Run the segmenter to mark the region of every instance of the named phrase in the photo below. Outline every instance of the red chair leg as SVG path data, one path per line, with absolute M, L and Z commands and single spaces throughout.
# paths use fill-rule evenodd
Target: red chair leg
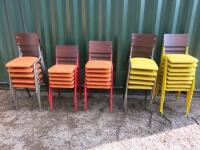
M 53 88 L 50 88 L 49 86 L 49 98 L 50 110 L 52 113 L 53 109 Z
M 85 83 L 84 85 L 84 111 L 86 112 L 88 108 L 88 104 L 87 95 L 87 88 Z
M 80 68 L 78 71 L 78 78 L 77 76 L 78 80 L 79 92 L 80 96 L 82 94 L 81 87 L 80 72 Z
M 75 71 L 75 81 L 74 85 L 75 83 L 74 88 L 74 112 L 77 112 L 78 108 L 77 103 L 77 75 Z
M 111 85 L 110 94 L 109 107 L 109 111 L 112 112 L 113 98 L 113 69 L 112 67 L 111 76 Z
M 113 91 L 112 86 L 110 90 L 110 94 L 109 107 L 109 111 L 112 112 L 112 107 L 113 101 L 112 103 L 113 97 Z

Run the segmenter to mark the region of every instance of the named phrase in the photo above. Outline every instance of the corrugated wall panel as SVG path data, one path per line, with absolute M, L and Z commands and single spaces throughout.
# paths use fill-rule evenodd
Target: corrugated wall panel
M 6 71 L 4 67 L 5 63 L 18 55 L 17 48 L 15 42 L 15 32 L 38 32 L 41 38 L 44 57 L 48 67 L 54 63 L 55 47 L 56 44 L 76 44 L 80 46 L 81 66 L 83 68 L 87 58 L 88 40 L 113 40 L 113 58 L 115 77 L 115 86 L 119 87 L 123 86 L 126 73 L 127 62 L 130 46 L 130 36 L 132 32 L 141 33 L 154 33 L 158 35 L 158 40 L 155 52 L 155 58 L 158 63 L 159 61 L 163 36 L 164 33 L 189 33 L 190 38 L 189 53 L 195 57 L 200 58 L 200 39 L 199 35 L 200 31 L 200 0 L 117 0 L 36 0 L 0 0 L 0 66 L 1 70 L 0 77 L 0 82 L 8 82 L 8 79 Z M 197 76 L 196 85 L 197 89 L 200 89 L 200 65 L 197 70 Z

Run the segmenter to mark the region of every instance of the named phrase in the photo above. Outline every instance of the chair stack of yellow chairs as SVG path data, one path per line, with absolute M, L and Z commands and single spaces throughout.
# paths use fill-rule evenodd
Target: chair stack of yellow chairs
M 153 52 L 156 41 L 156 36 L 151 34 L 139 34 L 133 33 L 132 36 L 132 41 L 130 53 L 130 61 L 127 76 L 127 81 L 125 89 L 124 100 L 124 106 L 125 112 L 127 109 L 127 100 L 128 90 L 136 89 L 137 90 L 144 90 L 146 94 L 148 90 L 152 91 L 152 96 L 153 94 L 155 89 L 158 67 L 154 60 L 153 59 Z M 152 97 L 150 101 L 150 112 L 151 110 L 153 96 Z M 147 94 L 145 97 L 145 102 L 146 100 Z M 146 107 L 146 102 L 145 105 Z
M 128 88 L 131 89 L 147 89 L 152 90 L 154 87 L 156 79 L 158 69 L 157 65 L 154 60 L 145 58 L 132 58 L 130 59 L 131 67 L 129 78 L 129 82 Z
M 179 34 L 175 35 L 176 34 L 166 34 L 164 37 L 164 45 L 162 54 L 160 70 L 159 76 L 159 86 L 161 90 L 160 105 L 160 113 L 163 114 L 163 108 L 165 97 L 165 93 L 168 91 L 177 91 L 179 95 L 181 91 L 185 91 L 187 93 L 186 102 L 186 114 L 188 114 L 190 109 L 190 106 L 194 89 L 195 85 L 195 73 L 197 65 L 198 60 L 195 58 L 187 54 L 187 35 L 183 34 L 183 35 Z M 170 45 L 169 39 L 170 37 L 171 43 Z

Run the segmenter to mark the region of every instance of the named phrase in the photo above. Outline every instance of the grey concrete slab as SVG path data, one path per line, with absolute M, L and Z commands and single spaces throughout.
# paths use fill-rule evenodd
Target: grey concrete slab
M 60 97 L 54 92 L 54 108 L 53 112 L 49 112 L 48 100 L 48 96 L 46 92 L 42 92 L 42 111 L 39 111 L 36 95 L 31 91 L 31 98 L 29 98 L 25 91 L 18 91 L 17 95 L 19 102 L 19 109 L 17 110 L 13 109 L 12 100 L 8 90 L 0 90 L 0 149 L 38 149 L 71 149 L 75 150 L 92 148 L 99 149 L 112 149 L 117 147 L 117 149 L 128 149 L 139 148 L 146 149 L 163 148 L 160 143 L 162 143 L 166 138 L 170 148 L 173 148 L 169 137 L 175 136 L 174 137 L 180 136 L 176 134 L 187 133 L 188 138 L 199 138 L 200 130 L 199 126 L 200 120 L 200 97 L 194 97 L 191 107 L 191 112 L 188 118 L 184 115 L 185 109 L 185 98 L 184 94 L 177 102 L 174 95 L 167 95 L 164 111 L 164 116 L 161 116 L 158 111 L 159 109 L 159 96 L 156 101 L 156 102 L 153 106 L 153 114 L 149 114 L 149 107 L 147 104 L 147 110 L 144 109 L 143 96 L 133 95 L 129 96 L 128 101 L 128 113 L 123 113 L 121 105 L 122 95 L 114 95 L 113 113 L 109 113 L 108 106 L 108 95 L 103 93 L 93 93 L 89 95 L 89 108 L 88 112 L 83 112 L 83 94 L 79 99 L 79 111 L 76 113 L 73 112 L 73 104 L 72 102 L 73 94 L 69 93 L 62 93 Z M 179 149 L 185 147 L 184 140 L 179 140 L 175 138 L 175 144 L 180 145 Z M 197 146 L 193 141 L 187 148 L 191 148 Z M 154 147 L 150 147 L 155 141 L 159 144 Z

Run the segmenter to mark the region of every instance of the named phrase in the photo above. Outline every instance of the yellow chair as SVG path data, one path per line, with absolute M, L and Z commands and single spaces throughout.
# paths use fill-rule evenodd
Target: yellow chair
M 156 79 L 157 77 L 157 72 L 158 68 L 157 65 L 153 59 L 152 60 L 153 55 L 153 51 L 155 44 L 156 40 L 156 36 L 155 35 L 145 34 L 134 34 L 136 33 L 132 34 L 132 41 L 130 55 L 129 65 L 128 69 L 127 78 L 124 96 L 124 105 L 124 110 L 127 111 L 127 100 L 128 90 L 133 90 L 131 89 L 139 90 L 152 91 L 152 93 L 154 92 Z M 152 99 L 151 98 L 150 105 L 150 111 L 151 109 Z M 145 96 L 145 101 L 146 103 L 147 94 Z M 146 104 L 145 102 L 145 106 L 146 108 Z
M 177 98 L 178 98 L 181 92 L 182 91 L 183 91 L 187 92 L 186 105 L 186 114 L 190 113 L 189 112 L 194 88 L 195 84 L 195 73 L 197 65 L 198 60 L 195 58 L 187 54 L 187 35 L 185 34 L 165 34 L 164 37 L 164 46 L 162 51 L 161 64 L 159 71 L 159 75 L 157 83 L 157 92 L 159 88 L 161 89 L 160 106 L 160 113 L 163 114 L 163 107 L 165 99 L 165 93 L 169 91 L 177 91 L 178 93 Z

